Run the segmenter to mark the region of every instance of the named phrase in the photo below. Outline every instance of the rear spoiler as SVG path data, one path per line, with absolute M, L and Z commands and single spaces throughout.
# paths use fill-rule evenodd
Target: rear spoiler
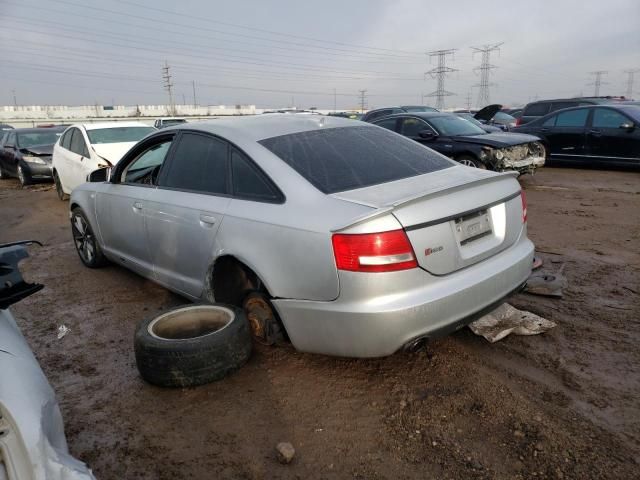
M 438 189 L 426 190 L 395 201 L 394 202 L 376 209 L 364 215 L 358 217 L 346 224 L 335 227 L 330 232 L 335 233 L 360 224 L 375 218 L 389 213 L 401 206 L 404 206 L 416 201 L 435 196 L 452 193 L 459 190 L 463 187 L 474 186 L 491 183 L 500 179 L 504 178 L 504 176 L 518 177 L 519 173 L 515 171 L 507 171 L 499 174 L 480 178 L 470 181 L 466 180 L 453 183 L 443 188 Z

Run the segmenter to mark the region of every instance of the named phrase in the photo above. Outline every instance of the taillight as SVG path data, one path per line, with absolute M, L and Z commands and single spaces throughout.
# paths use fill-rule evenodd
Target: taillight
M 518 126 L 522 125 L 522 118 L 520 117 L 516 119 L 516 126 Z
M 366 234 L 333 234 L 332 241 L 337 268 L 341 270 L 364 272 L 386 272 L 417 268 L 416 258 L 406 233 L 402 230 L 395 230 L 386 232 Z
M 521 190 L 521 195 L 520 193 L 522 205 L 522 222 L 525 223 L 527 222 L 527 205 L 526 196 L 524 190 Z

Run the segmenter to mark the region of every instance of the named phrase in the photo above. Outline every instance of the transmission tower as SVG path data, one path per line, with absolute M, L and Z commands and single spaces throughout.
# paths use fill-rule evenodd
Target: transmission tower
M 473 92 L 469 91 L 466 97 L 466 102 L 467 110 L 469 111 L 471 110 L 472 98 L 472 93 Z
M 364 90 L 359 90 L 360 98 L 360 103 L 361 113 L 364 113 L 364 109 L 365 110 L 367 105 L 366 98 L 366 94 L 367 90 L 366 89 Z
M 165 60 L 165 65 L 162 69 L 162 75 L 164 83 L 164 89 L 168 92 L 169 98 L 170 111 L 169 114 L 171 115 L 175 115 L 175 107 L 173 98 L 173 94 L 172 90 L 173 84 L 171 81 L 170 67 Z
M 474 72 L 480 71 L 480 83 L 473 86 L 479 87 L 477 103 L 477 107 L 484 107 L 490 103 L 490 87 L 496 85 L 489 81 L 492 70 L 498 67 L 490 63 L 490 58 L 491 52 L 499 51 L 504 42 L 499 42 L 501 43 L 489 44 L 476 47 L 471 47 L 474 57 L 477 52 L 482 54 L 481 66 L 474 68 Z
M 600 93 L 600 86 L 608 83 L 602 81 L 602 76 L 608 73 L 608 71 L 604 71 L 600 70 L 602 71 L 597 71 L 589 72 L 589 74 L 595 76 L 595 78 L 594 82 L 587 84 L 590 85 L 594 85 L 594 97 L 598 97 Z
M 430 58 L 437 57 L 438 61 L 438 66 L 426 72 L 425 74 L 437 79 L 437 90 L 426 95 L 428 97 L 436 97 L 436 108 L 440 110 L 444 109 L 444 97 L 454 95 L 454 93 L 445 90 L 444 85 L 445 78 L 448 73 L 454 72 L 458 70 L 446 66 L 447 55 L 452 57 L 456 49 L 449 49 L 447 50 L 440 50 L 428 52 L 427 54 Z
M 631 98 L 633 98 L 634 86 L 634 77 L 635 73 L 639 73 L 640 69 L 630 69 L 623 72 L 627 74 L 628 78 L 627 79 L 627 84 L 626 97 L 630 99 Z

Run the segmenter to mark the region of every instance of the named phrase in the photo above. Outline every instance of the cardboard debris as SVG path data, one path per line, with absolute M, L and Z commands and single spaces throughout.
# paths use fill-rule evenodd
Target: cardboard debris
M 512 333 L 519 335 L 534 335 L 546 332 L 557 325 L 555 322 L 551 321 L 527 311 L 521 311 L 506 303 L 504 303 L 493 311 L 470 324 L 469 327 L 476 335 L 482 336 L 490 342 L 493 343 L 498 341 Z

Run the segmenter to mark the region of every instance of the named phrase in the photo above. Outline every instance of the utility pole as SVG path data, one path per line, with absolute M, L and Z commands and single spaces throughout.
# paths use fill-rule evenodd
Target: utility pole
M 363 90 L 359 90 L 360 96 L 360 103 L 361 113 L 364 113 L 364 111 L 366 107 L 366 94 L 367 90 L 365 89 Z
M 337 98 L 336 90 L 334 87 L 333 91 L 334 109 L 333 108 L 334 114 L 337 110 L 337 101 L 336 96 Z
M 480 83 L 473 86 L 479 87 L 477 105 L 480 109 L 490 103 L 490 87 L 496 85 L 489 81 L 491 72 L 491 70 L 497 68 L 497 66 L 490 64 L 490 58 L 491 52 L 499 51 L 504 42 L 499 42 L 501 43 L 489 44 L 476 47 L 471 47 L 474 57 L 477 52 L 482 54 L 481 66 L 474 68 L 474 72 L 480 71 Z
M 626 98 L 632 99 L 633 98 L 634 86 L 634 77 L 635 73 L 639 73 L 640 69 L 630 69 L 623 72 L 627 74 L 628 78 L 627 79 L 627 83 Z
M 594 76 L 595 78 L 594 82 L 587 84 L 590 85 L 594 85 L 594 97 L 598 97 L 600 93 L 600 89 L 601 85 L 607 84 L 607 82 L 603 82 L 602 79 L 603 75 L 607 74 L 608 72 L 609 71 L 599 70 L 601 71 L 597 71 L 589 72 L 589 74 Z
M 440 110 L 444 108 L 444 97 L 447 96 L 456 95 L 455 94 L 444 89 L 444 81 L 447 74 L 458 70 L 446 66 L 446 60 L 447 56 L 452 56 L 457 49 L 450 49 L 446 50 L 440 50 L 427 52 L 428 57 L 438 57 L 438 66 L 425 73 L 425 78 L 427 74 L 437 79 L 437 89 L 426 96 L 431 97 L 436 97 L 436 108 Z
M 12 93 L 14 102 L 14 106 L 17 107 L 17 101 L 16 97 L 15 90 L 12 90 Z
M 197 108 L 197 102 L 196 95 L 195 82 L 196 81 L 192 80 L 193 98 L 193 102 L 194 108 Z
M 170 67 L 165 60 L 165 65 L 162 69 L 162 75 L 164 83 L 164 89 L 168 92 L 170 109 L 169 114 L 171 115 L 175 115 L 175 107 L 173 98 L 173 94 L 172 90 L 173 84 L 171 81 Z

